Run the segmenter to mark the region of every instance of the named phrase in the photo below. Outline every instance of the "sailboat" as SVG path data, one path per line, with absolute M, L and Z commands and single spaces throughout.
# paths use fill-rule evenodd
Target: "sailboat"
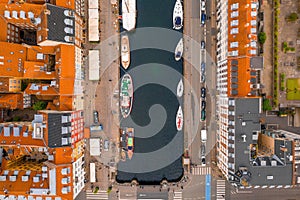
M 123 35 L 121 38 L 121 62 L 124 69 L 127 69 L 129 67 L 130 63 L 130 52 L 129 39 L 127 35 Z
M 179 106 L 176 116 L 176 127 L 178 131 L 181 131 L 183 127 L 183 114 L 181 106 Z
M 178 61 L 180 60 L 183 54 L 183 39 L 181 38 L 178 43 L 175 49 L 175 60 Z
M 178 30 L 180 30 L 183 26 L 183 10 L 182 5 L 180 0 L 176 0 L 176 1 L 173 12 L 173 29 Z
M 177 87 L 177 96 L 180 97 L 183 95 L 183 91 L 184 89 L 183 84 L 183 80 L 181 79 L 178 84 Z

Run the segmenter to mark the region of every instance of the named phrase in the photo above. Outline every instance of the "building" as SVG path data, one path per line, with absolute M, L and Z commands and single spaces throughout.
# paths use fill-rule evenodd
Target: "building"
M 83 32 L 84 0 L 59 0 L 53 1 L 29 0 L 25 1 L 21 0 L 10 1 L 0 0 L 0 24 L 1 28 L 0 37 L 0 83 L 0 110 L 21 109 L 31 107 L 36 101 L 43 101 L 47 103 L 47 110 L 39 111 L 32 122 L 0 123 L 0 162 L 1 166 L 0 173 L 0 198 L 36 200 L 40 199 L 55 200 L 67 200 L 74 199 L 84 187 L 84 146 L 83 97 L 82 54 Z
M 228 98 L 228 124 L 227 131 L 222 131 L 219 137 L 217 157 L 218 157 L 218 165 L 222 172 L 231 183 L 240 186 L 250 186 L 254 187 L 269 186 L 285 186 L 300 185 L 300 179 L 299 167 L 300 163 L 300 136 L 283 130 L 276 131 L 268 130 L 261 130 L 260 116 L 261 108 L 261 98 Z M 223 130 L 226 128 L 222 126 L 221 129 Z
M 285 139 L 275 136 L 276 134 L 265 133 L 261 128 L 260 118 L 261 108 L 260 90 L 262 86 L 260 80 L 261 69 L 263 68 L 263 58 L 258 56 L 257 33 L 257 27 L 258 1 L 254 0 L 247 0 L 243 1 L 233 0 L 219 0 L 217 4 L 217 23 L 218 28 L 217 43 L 217 87 L 218 91 L 217 106 L 218 121 L 217 140 L 217 152 L 218 166 L 226 178 L 235 184 L 240 186 L 289 185 L 294 185 L 299 184 L 297 172 L 298 156 L 298 144 L 297 139 Z
M 84 186 L 84 156 L 83 151 L 84 145 L 82 140 L 83 136 L 83 115 L 82 111 L 40 111 L 39 113 L 31 123 L 21 123 L 15 124 L 11 123 L 1 124 L 0 129 L 1 146 L 0 150 L 1 154 L 1 162 L 0 185 L 3 190 L 0 190 L 0 198 L 7 196 L 10 198 L 16 197 L 17 198 L 25 197 L 29 199 L 36 199 L 47 196 L 47 199 L 67 199 L 74 199 Z
M 0 44 L 7 47 L 0 50 L 0 65 L 4 65 L 0 69 L 1 78 L 17 79 L 23 83 L 28 83 L 28 79 L 35 79 L 23 93 L 18 89 L 12 90 L 16 85 L 9 86 L 9 94 L 5 90 L 3 96 L 6 101 L 0 104 L 1 108 L 21 109 L 28 106 L 28 100 L 33 94 L 38 99 L 48 101 L 48 109 L 63 110 L 83 110 L 83 89 L 82 49 L 81 51 L 82 42 L 83 22 L 80 16 L 73 10 L 46 3 L 47 4 L 31 4 L 27 3 L 17 4 L 16 3 L 8 4 L 3 3 L 0 7 L 0 25 L 4 28 L 0 35 Z M 16 98 L 20 99 L 25 94 L 27 103 L 16 105 L 8 102 Z M 43 80 L 43 88 L 39 83 Z

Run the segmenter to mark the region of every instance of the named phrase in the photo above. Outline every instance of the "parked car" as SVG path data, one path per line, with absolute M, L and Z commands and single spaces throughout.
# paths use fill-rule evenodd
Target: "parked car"
M 201 65 L 201 73 L 205 73 L 205 69 L 206 65 L 205 62 L 202 62 Z
M 201 158 L 201 162 L 202 166 L 205 166 L 206 164 L 205 157 L 204 154 Z
M 201 49 L 205 49 L 205 41 L 203 39 L 201 42 Z
M 206 101 L 202 100 L 201 103 L 201 108 L 204 109 L 206 108 Z
M 203 26 L 205 23 L 206 19 L 206 15 L 207 14 L 203 13 L 201 15 L 201 25 Z
M 205 151 L 205 144 L 201 144 L 201 156 L 205 156 L 206 152 Z
M 104 151 L 108 151 L 109 149 L 109 140 L 105 139 L 104 142 Z
M 201 11 L 205 11 L 206 7 L 206 5 L 205 0 L 202 0 L 201 3 Z
M 93 114 L 94 119 L 94 123 L 97 124 L 99 123 L 98 111 L 94 111 Z
M 204 83 L 205 81 L 205 73 L 201 73 L 201 83 Z
M 201 89 L 201 97 L 204 98 L 206 97 L 206 89 L 207 88 L 203 87 Z
M 205 109 L 202 109 L 201 112 L 201 121 L 205 121 L 206 117 L 206 113 Z

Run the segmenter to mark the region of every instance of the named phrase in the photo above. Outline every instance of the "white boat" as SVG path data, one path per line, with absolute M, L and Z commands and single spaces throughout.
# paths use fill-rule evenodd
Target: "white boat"
M 179 106 L 176 116 L 176 127 L 178 131 L 181 131 L 183 126 L 183 114 L 181 106 Z
M 181 38 L 178 43 L 175 49 L 175 60 L 178 61 L 180 60 L 183 54 L 183 39 Z
M 181 79 L 178 84 L 177 89 L 177 96 L 180 97 L 183 95 L 183 89 L 184 91 L 183 83 L 182 79 Z
M 122 18 L 123 28 L 129 31 L 134 29 L 136 25 L 136 0 L 122 0 Z
M 180 0 L 176 0 L 176 1 L 173 12 L 173 29 L 178 30 L 180 30 L 183 26 L 183 11 L 182 4 Z
M 130 50 L 129 39 L 127 35 L 123 35 L 121 38 L 121 59 L 122 67 L 123 65 L 124 69 L 127 69 L 129 67 L 130 63 Z

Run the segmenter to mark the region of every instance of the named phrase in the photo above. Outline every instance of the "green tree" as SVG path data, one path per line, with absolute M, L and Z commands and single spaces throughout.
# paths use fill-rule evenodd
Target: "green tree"
M 14 116 L 13 119 L 13 121 L 21 121 L 21 117 L 19 116 Z
M 36 112 L 38 110 L 42 110 L 46 108 L 47 107 L 47 103 L 43 101 L 40 101 L 36 102 L 33 106 L 33 108 Z
M 272 110 L 272 108 L 270 104 L 270 100 L 268 99 L 264 99 L 263 102 L 263 109 L 264 111 L 268 111 Z
M 287 17 L 287 21 L 294 22 L 298 19 L 298 17 L 297 13 L 292 13 Z
M 264 32 L 260 32 L 258 36 L 258 40 L 260 44 L 264 44 L 266 40 L 266 33 Z

